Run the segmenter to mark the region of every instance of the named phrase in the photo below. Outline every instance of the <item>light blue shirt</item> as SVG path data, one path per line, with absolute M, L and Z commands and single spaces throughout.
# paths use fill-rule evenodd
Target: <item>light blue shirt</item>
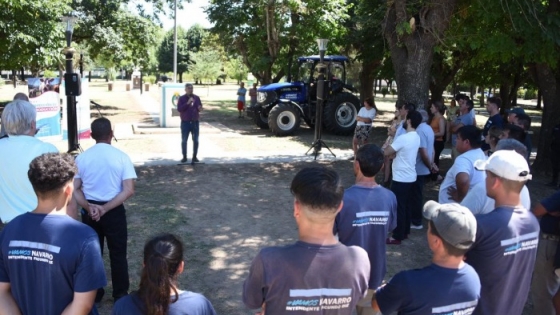
M 238 92 L 238 101 L 242 101 L 245 102 L 245 96 L 247 92 L 247 89 L 245 88 L 239 88 L 237 94 Z
M 43 142 L 35 137 L 27 136 L 11 136 L 0 140 L 0 218 L 3 223 L 7 223 L 17 216 L 24 213 L 34 210 L 37 206 L 38 200 L 27 175 L 30 162 L 35 158 L 45 153 L 58 152 L 57 148 L 51 144 Z

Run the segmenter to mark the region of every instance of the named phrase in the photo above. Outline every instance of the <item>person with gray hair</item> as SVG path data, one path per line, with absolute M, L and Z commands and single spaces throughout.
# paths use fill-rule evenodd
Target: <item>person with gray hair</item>
M 479 214 L 486 214 L 495 209 L 495 200 L 486 195 L 486 186 L 484 181 L 482 181 L 473 186 L 472 188 L 461 202 L 461 205 L 467 208 L 476 215 Z M 514 139 L 501 139 L 496 146 L 496 152 L 503 150 L 512 150 L 523 156 L 526 156 L 527 150 L 524 144 Z M 525 209 L 530 209 L 531 203 L 530 195 L 526 184 L 522 189 L 520 195 L 521 203 Z
M 25 93 L 19 92 L 15 94 L 13 98 L 14 101 L 18 100 L 29 101 L 29 100 L 28 96 Z M 8 136 L 8 135 L 5 129 L 4 123 L 1 123 L 0 126 L 0 139 Z
M 0 191 L 0 220 L 4 223 L 8 222 L 18 215 L 31 211 L 37 207 L 37 197 L 28 178 L 27 173 L 31 161 L 36 157 L 45 153 L 54 153 L 58 152 L 57 148 L 53 145 L 42 141 L 34 137 L 36 133 L 36 111 L 34 106 L 28 102 L 23 100 L 17 100 L 8 104 L 5 108 L 2 114 L 2 124 L 9 136 L 4 138 L 0 139 L 0 152 L 10 152 L 10 154 L 0 154 Z
M 418 110 L 418 111 L 422 117 L 422 121 L 416 130 L 417 133 L 420 138 L 420 145 L 416 159 L 415 167 L 417 176 L 411 191 L 411 201 L 412 205 L 411 212 L 411 224 L 410 228 L 415 229 L 422 229 L 423 186 L 425 181 L 431 177 L 432 171 L 435 171 L 433 160 L 434 152 L 434 142 L 435 138 L 433 130 L 427 123 L 429 118 L 428 113 L 424 110 Z

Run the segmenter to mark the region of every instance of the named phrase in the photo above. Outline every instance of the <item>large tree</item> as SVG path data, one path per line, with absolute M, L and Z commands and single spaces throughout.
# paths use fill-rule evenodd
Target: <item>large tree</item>
M 20 1 L 0 0 L 0 44 L 0 69 L 18 69 L 24 67 L 36 72 L 48 65 L 56 64 L 61 57 L 60 52 L 64 35 L 61 23 L 57 18 L 69 11 L 70 0 L 50 0 Z
M 272 0 L 239 0 L 234 3 L 230 0 L 212 0 L 206 10 L 210 21 L 214 23 L 213 31 L 219 35 L 223 45 L 232 49 L 243 58 L 245 64 L 259 81 L 264 84 L 276 82 L 286 74 L 296 57 L 316 52 L 316 38 L 327 38 L 332 39 L 339 36 L 343 30 L 339 26 L 346 14 L 345 1 L 341 0 L 280 1 Z
M 398 101 L 412 102 L 423 108 L 428 100 L 428 94 L 430 79 L 430 70 L 432 65 L 435 46 L 441 41 L 448 26 L 456 5 L 457 0 L 427 0 L 423 1 L 399 0 L 388 0 L 387 5 L 387 10 L 383 24 L 383 31 L 391 53 L 398 90 Z
M 184 72 L 188 71 L 189 67 L 189 54 L 187 33 L 183 27 L 177 26 L 177 72 L 179 76 L 179 82 L 183 83 L 182 76 Z M 157 53 L 157 58 L 159 65 L 159 70 L 163 72 L 173 72 L 173 50 L 174 32 L 172 28 L 166 34 L 162 42 L 161 43 Z

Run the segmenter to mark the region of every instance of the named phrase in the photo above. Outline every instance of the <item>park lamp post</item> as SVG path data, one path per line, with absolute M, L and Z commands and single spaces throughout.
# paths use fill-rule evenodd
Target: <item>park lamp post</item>
M 79 87 L 80 81 L 78 76 L 74 74 L 73 67 L 73 56 L 76 51 L 71 45 L 73 32 L 73 27 L 77 17 L 72 14 L 62 17 L 65 28 L 66 46 L 62 51 L 66 58 L 65 90 L 67 98 L 66 111 L 68 135 L 68 153 L 75 152 L 79 149 L 77 124 L 76 101 L 76 95 L 79 95 Z
M 313 152 L 315 159 L 320 152 L 323 146 L 330 150 L 326 144 L 321 140 L 322 134 L 322 120 L 324 103 L 325 95 L 325 72 L 326 68 L 323 62 L 324 56 L 327 49 L 329 39 L 317 39 L 318 46 L 320 55 L 320 60 L 318 65 L 318 69 L 319 73 L 317 81 L 317 99 L 316 103 L 315 124 L 315 128 L 314 141 L 312 146 L 314 150 Z

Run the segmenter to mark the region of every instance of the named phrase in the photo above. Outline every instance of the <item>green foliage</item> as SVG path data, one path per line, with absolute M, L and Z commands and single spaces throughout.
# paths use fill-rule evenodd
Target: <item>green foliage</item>
M 156 80 L 156 77 L 154 75 L 150 75 L 148 76 L 144 76 L 143 79 L 144 81 L 149 83 L 150 84 L 155 84 Z
M 63 57 L 60 53 L 62 46 L 63 33 L 61 24 L 57 18 L 69 11 L 69 0 L 44 0 L 24 1 L 0 0 L 0 55 L 0 69 L 15 69 L 23 66 L 35 72 L 47 66 L 56 64 Z
M 214 23 L 213 31 L 217 34 L 222 45 L 242 56 L 245 64 L 260 82 L 267 83 L 278 80 L 288 72 L 290 65 L 295 69 L 295 57 L 317 53 L 316 38 L 328 38 L 332 40 L 341 36 L 347 30 L 340 26 L 346 16 L 347 9 L 346 0 L 274 1 L 248 0 L 240 0 L 233 3 L 229 0 L 212 0 L 206 10 L 210 22 Z
M 113 81 L 115 80 L 117 75 L 117 71 L 113 68 L 106 68 L 106 74 L 109 81 Z
M 209 51 L 202 50 L 202 51 L 195 53 L 191 54 L 191 60 L 189 73 L 195 78 L 202 80 L 207 80 L 207 82 L 212 82 L 219 77 L 222 73 L 222 66 L 221 62 L 217 62 L 219 59 L 219 53 L 211 50 Z
M 43 76 L 46 78 L 54 78 L 58 77 L 58 73 L 55 72 L 50 70 L 46 70 L 43 72 Z
M 173 72 L 173 50 L 174 32 L 172 28 L 166 33 L 157 53 L 157 59 L 159 66 L 159 70 L 163 72 Z M 189 68 L 189 55 L 187 33 L 185 29 L 179 26 L 177 28 L 177 72 L 180 74 L 186 72 Z
M 399 36 L 408 35 L 408 34 L 412 34 L 412 29 L 408 21 L 406 21 L 396 25 L 396 31 Z
M 384 99 L 385 97 L 389 92 L 389 91 L 387 87 L 382 87 L 380 91 L 383 96 Z
M 390 91 L 392 96 L 393 96 L 397 95 L 397 90 L 395 89 L 391 89 Z
M 235 80 L 239 83 L 245 79 L 246 78 L 247 78 L 248 71 L 247 67 L 243 64 L 241 57 L 237 57 L 235 58 L 231 58 L 226 62 L 225 67 L 225 71 L 227 76 Z
M 527 89 L 524 94 L 523 97 L 524 100 L 530 100 L 535 99 L 537 98 L 537 94 L 536 90 L 532 89 Z

